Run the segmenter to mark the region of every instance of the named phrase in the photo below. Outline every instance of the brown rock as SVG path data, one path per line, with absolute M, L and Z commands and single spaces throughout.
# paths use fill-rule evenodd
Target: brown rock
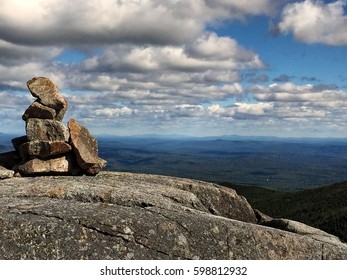
M 28 120 L 26 124 L 26 133 L 29 141 L 63 141 L 68 142 L 69 138 L 69 133 L 67 128 L 59 121 L 43 119 L 39 119 L 33 118 Z
M 23 160 L 27 159 L 29 157 L 38 157 L 43 158 L 61 154 L 67 153 L 71 150 L 71 146 L 65 142 L 61 141 L 52 142 L 48 141 L 32 141 L 23 144 L 20 146 L 19 151 L 20 155 Z
M 64 103 L 64 107 L 58 110 L 56 110 L 56 115 L 55 119 L 58 121 L 62 121 L 67 110 L 68 106 L 68 102 L 64 99 L 65 105 Z
M 106 164 L 106 161 L 98 157 L 98 145 L 96 140 L 89 132 L 87 128 L 78 124 L 76 120 L 72 119 L 68 123 L 68 127 L 70 132 L 71 142 L 74 151 L 76 155 L 78 164 L 87 174 L 94 175 L 98 173 Z
M 32 95 L 40 100 L 41 103 L 49 107 L 59 110 L 60 110 L 68 105 L 67 104 L 65 100 L 59 91 L 57 87 L 49 78 L 43 77 L 36 77 L 27 82 L 27 84 L 28 88 Z
M 26 175 L 35 175 L 46 174 L 44 175 L 53 174 L 70 174 L 74 175 L 78 172 L 76 168 L 76 163 L 71 155 L 65 155 L 65 156 L 57 158 L 45 160 L 35 158 L 26 162 L 18 167 L 20 173 Z
M 54 109 L 44 105 L 37 101 L 34 101 L 27 109 L 24 114 L 23 113 L 22 119 L 26 121 L 27 120 L 30 118 L 47 119 L 55 119 L 56 117 L 56 112 Z

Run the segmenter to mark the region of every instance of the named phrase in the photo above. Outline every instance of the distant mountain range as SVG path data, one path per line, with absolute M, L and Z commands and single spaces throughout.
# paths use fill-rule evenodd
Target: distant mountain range
M 266 141 L 294 142 L 302 143 L 313 142 L 347 142 L 347 138 L 340 138 L 324 137 L 320 138 L 316 137 L 289 137 L 267 136 L 255 136 L 233 135 L 207 136 L 192 136 L 180 134 L 164 134 L 166 135 L 158 134 L 141 134 L 125 136 L 121 136 L 104 134 L 96 135 L 94 136 L 98 139 L 114 140 L 117 139 L 143 139 L 180 140 L 195 140 L 199 141 L 222 140 L 231 140 L 229 141 L 238 140 Z M 21 135 L 13 133 L 6 133 L 0 132 L 0 137 L 7 138 L 11 138 L 21 136 Z
M 165 135 L 157 134 L 142 134 L 126 136 L 122 136 L 108 135 L 105 134 L 101 135 L 96 135 L 96 138 L 101 139 L 155 139 L 178 140 L 195 140 L 202 141 L 206 140 L 207 141 L 220 139 L 221 140 L 231 140 L 229 141 L 238 140 L 266 141 L 297 142 L 301 143 L 312 142 L 347 142 L 347 138 L 343 138 L 323 137 L 320 138 L 316 137 L 289 137 L 267 136 L 254 136 L 232 135 L 208 136 L 196 136 L 198 137 L 193 136 L 176 134 Z
M 321 140 L 304 142 L 296 141 L 292 139 L 260 140 L 249 138 L 236 138 L 232 140 L 226 138 L 185 138 L 181 139 L 153 138 L 147 135 L 146 137 L 99 137 L 99 150 L 100 156 L 108 161 L 107 168 L 109 170 L 165 175 L 198 179 L 208 181 L 222 181 L 240 184 L 270 187 L 285 190 L 297 190 L 327 185 L 347 180 L 346 164 L 347 160 L 347 141 Z
M 347 139 L 308 139 L 265 137 L 249 137 L 234 135 L 201 138 L 197 137 L 187 137 L 183 138 L 179 135 L 163 136 L 149 134 L 144 135 L 116 137 L 112 136 L 102 136 L 98 137 L 100 157 L 105 158 L 108 162 L 106 168 L 109 170 L 175 176 L 217 182 L 223 181 L 238 184 L 260 186 L 283 190 L 299 190 L 329 185 L 338 182 L 347 181 L 346 165 L 347 161 Z M 0 133 L 0 153 L 13 150 L 11 139 L 18 135 L 12 135 Z

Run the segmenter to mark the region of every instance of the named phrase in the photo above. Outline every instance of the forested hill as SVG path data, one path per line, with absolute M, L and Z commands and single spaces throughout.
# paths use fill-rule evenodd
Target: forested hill
M 228 183 L 220 183 L 223 185 L 231 187 L 237 191 L 237 193 L 247 198 L 252 207 L 261 211 L 273 217 L 284 217 L 304 223 L 321 229 L 339 237 L 345 242 L 347 242 L 347 182 L 343 182 L 324 187 L 295 192 L 285 192 L 251 186 L 239 186 Z
M 223 137 L 219 138 L 179 138 L 141 137 L 113 137 L 99 137 L 99 155 L 108 161 L 106 169 L 110 171 L 123 171 L 128 172 L 164 175 L 196 179 L 215 182 L 231 182 L 236 184 L 260 186 L 289 191 L 320 187 L 338 182 L 347 181 L 346 165 L 347 161 L 347 139 L 294 139 Z M 0 137 L 0 152 L 6 152 L 14 149 L 11 144 L 11 136 L 7 135 Z

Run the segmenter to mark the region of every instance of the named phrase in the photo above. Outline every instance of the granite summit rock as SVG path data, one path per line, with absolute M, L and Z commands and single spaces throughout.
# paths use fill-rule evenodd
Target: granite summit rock
M 265 259 L 269 260 L 278 259 L 347 259 L 347 245 L 336 240 L 322 239 L 307 234 L 307 230 L 294 232 L 256 224 L 255 214 L 245 199 L 237 195 L 235 191 L 210 183 L 186 179 L 152 175 L 109 172 L 101 172 L 96 176 L 66 176 L 23 178 L 13 178 L 0 181 L 0 259 L 111 259 L 135 259 L 139 260 L 148 259 Z M 309 229 L 314 235 L 322 233 Z

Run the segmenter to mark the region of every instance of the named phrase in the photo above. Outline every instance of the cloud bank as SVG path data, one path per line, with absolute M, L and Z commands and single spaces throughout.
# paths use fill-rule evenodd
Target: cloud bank
M 0 12 L 0 95 L 1 109 L 0 131 L 9 132 L 22 126 L 21 115 L 32 100 L 26 88 L 25 82 L 35 76 L 49 76 L 57 83 L 70 105 L 67 118 L 76 117 L 97 133 L 135 134 L 150 133 L 178 133 L 195 135 L 248 133 L 275 134 L 286 129 L 288 134 L 309 133 L 309 128 L 325 122 L 327 135 L 330 129 L 336 129 L 336 122 L 346 118 L 346 93 L 334 85 L 297 85 L 292 82 L 292 77 L 285 73 L 272 79 L 267 75 L 258 72 L 269 67 L 259 54 L 228 35 L 219 35 L 210 28 L 221 26 L 227 22 L 239 21 L 246 22 L 248 18 L 258 16 L 280 16 L 279 30 L 283 33 L 293 33 L 296 39 L 306 43 L 322 43 L 332 45 L 346 45 L 346 17 L 344 13 L 345 1 L 338 1 L 328 4 L 318 1 L 290 1 L 252 0 L 248 1 L 224 0 L 92 0 L 88 1 L 46 0 L 2 0 Z M 304 82 L 318 82 L 308 74 Z M 69 53 L 80 53 L 79 58 Z M 342 134 L 344 126 L 340 126 Z

